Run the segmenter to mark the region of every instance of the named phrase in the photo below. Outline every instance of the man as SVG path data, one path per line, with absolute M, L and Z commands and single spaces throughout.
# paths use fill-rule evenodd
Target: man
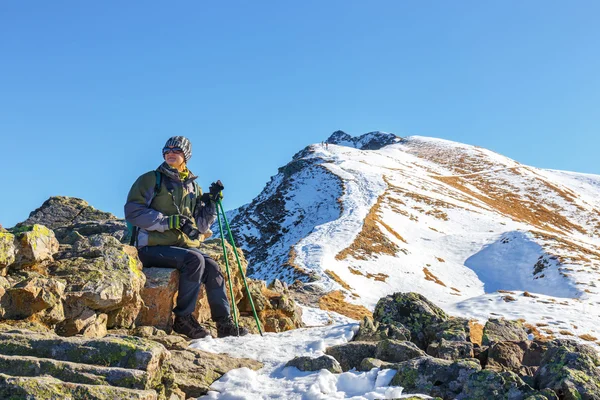
M 205 285 L 212 319 L 216 322 L 218 337 L 248 334 L 247 329 L 240 327 L 239 332 L 231 318 L 229 303 L 225 291 L 225 280 L 216 262 L 198 249 L 201 242 L 212 234 L 209 228 L 216 218 L 216 201 L 222 198 L 223 185 L 218 181 L 211 184 L 209 193 L 202 194 L 195 177 L 186 166 L 193 153 L 190 141 L 182 136 L 175 136 L 168 139 L 162 151 L 164 161 L 157 170 L 148 172 L 140 176 L 133 185 L 129 193 L 125 207 L 125 218 L 131 225 L 138 227 L 135 238 L 139 257 L 145 267 L 177 268 L 180 272 L 177 304 L 174 310 L 175 318 L 173 325 L 174 331 L 194 339 L 206 337 L 210 334 L 192 315 L 196 305 L 201 283 Z

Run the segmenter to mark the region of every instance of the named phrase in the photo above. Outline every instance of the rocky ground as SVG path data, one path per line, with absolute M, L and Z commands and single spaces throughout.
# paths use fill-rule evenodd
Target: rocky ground
M 389 385 L 404 387 L 403 394 L 418 393 L 446 399 L 508 399 L 521 400 L 566 399 L 600 399 L 600 356 L 593 347 L 570 340 L 543 341 L 534 339 L 521 322 L 492 318 L 482 327 L 466 319 L 447 316 L 443 311 L 421 295 L 414 293 L 397 293 L 381 299 L 376 306 L 373 319 L 366 318 L 361 322 L 359 330 L 351 342 L 329 348 L 325 351 L 333 359 L 293 360 L 289 363 L 305 370 L 315 367 L 346 371 L 353 368 L 366 372 L 374 368 L 389 368 L 398 371 Z
M 188 348 L 188 341 L 180 335 L 169 335 L 178 283 L 178 271 L 141 265 L 135 248 L 122 243 L 126 234 L 126 223 L 109 214 L 95 209 L 81 199 L 53 197 L 32 213 L 28 219 L 9 230 L 0 230 L 0 378 L 0 398 L 18 397 L 111 399 L 120 398 L 159 399 L 179 399 L 201 396 L 211 383 L 231 369 L 245 367 L 256 369 L 261 367 L 260 362 L 207 353 Z M 302 326 L 301 310 L 290 297 L 287 286 L 277 281 L 268 286 L 263 282 L 248 279 L 248 283 L 263 331 L 278 332 Z M 239 270 L 234 263 L 231 271 L 234 295 L 241 325 L 258 332 Z M 194 315 L 213 329 L 205 293 L 201 293 Z M 206 242 L 202 249 L 224 267 L 221 241 L 214 240 Z M 227 244 L 229 260 L 235 260 L 232 248 Z M 247 263 L 241 254 L 242 267 L 245 272 Z

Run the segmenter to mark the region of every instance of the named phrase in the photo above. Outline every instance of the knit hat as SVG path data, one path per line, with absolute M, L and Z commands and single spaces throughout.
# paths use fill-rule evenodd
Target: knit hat
M 185 161 L 188 162 L 192 155 L 192 146 L 190 141 L 186 137 L 182 136 L 174 136 L 169 138 L 164 146 L 165 147 L 178 147 L 182 149 L 184 154 Z

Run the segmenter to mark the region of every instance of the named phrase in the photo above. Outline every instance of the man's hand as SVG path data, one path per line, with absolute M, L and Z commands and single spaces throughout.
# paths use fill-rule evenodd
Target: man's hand
M 169 229 L 178 229 L 182 228 L 185 224 L 191 223 L 191 220 L 187 217 L 183 215 L 171 215 L 173 216 L 168 216 L 168 223 Z
M 223 191 L 224 187 L 221 181 L 219 180 L 215 182 L 214 182 L 210 185 L 209 190 L 210 196 L 213 201 L 222 200 L 223 198 L 222 189 Z
M 173 216 L 168 216 L 168 225 L 169 229 L 179 229 L 185 223 L 186 217 L 182 215 L 171 215 Z

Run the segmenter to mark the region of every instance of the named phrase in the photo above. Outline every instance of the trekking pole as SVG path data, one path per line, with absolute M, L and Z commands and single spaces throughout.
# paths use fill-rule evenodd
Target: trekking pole
M 222 224 L 220 215 L 217 208 L 217 214 L 219 226 L 221 237 L 221 241 L 223 252 L 226 268 L 227 278 L 229 283 L 229 287 L 233 314 L 236 327 L 239 331 L 238 321 L 235 302 L 233 290 L 232 286 L 232 282 L 227 254 L 224 237 Z
M 240 274 L 242 277 L 243 281 L 250 303 L 253 313 L 260 335 L 263 336 L 261 327 L 254 304 L 246 279 L 245 275 L 243 271 L 236 247 L 227 218 L 226 216 L 220 199 L 217 200 L 217 205 L 221 212 L 223 216 L 228 233 L 231 245 L 232 245 L 237 262 Z M 221 235 L 223 241 L 223 233 L 221 229 Z M 219 212 L 216 213 L 219 215 Z

